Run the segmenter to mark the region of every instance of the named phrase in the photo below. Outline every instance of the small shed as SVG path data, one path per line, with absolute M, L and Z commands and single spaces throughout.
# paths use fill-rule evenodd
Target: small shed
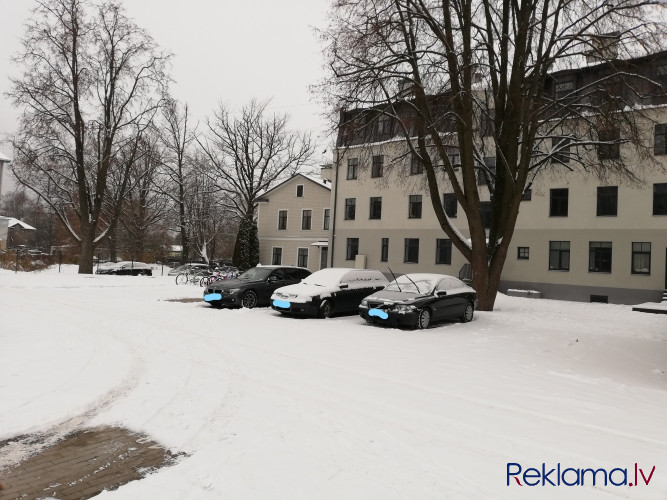
M 0 216 L 0 250 L 4 250 L 19 245 L 25 245 L 32 246 L 35 228 L 28 224 L 15 218 Z

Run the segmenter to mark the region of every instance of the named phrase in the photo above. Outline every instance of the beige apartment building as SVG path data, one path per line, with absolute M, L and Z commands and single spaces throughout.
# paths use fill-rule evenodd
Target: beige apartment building
M 576 168 L 543 172 L 534 179 L 524 198 L 502 276 L 500 291 L 517 288 L 538 291 L 545 298 L 632 304 L 660 300 L 667 287 L 667 101 L 662 94 L 649 102 L 642 136 L 653 152 L 651 162 L 633 156 L 633 147 L 623 144 L 603 152 L 608 155 L 619 155 L 640 180 L 634 184 L 611 174 L 603 180 Z M 375 123 L 371 141 L 348 141 L 340 134 L 332 168 L 330 262 L 333 267 L 364 267 L 378 269 L 386 273 L 435 272 L 457 276 L 466 271 L 466 261 L 440 228 L 434 213 L 422 169 L 410 159 L 404 139 L 380 119 Z M 447 215 L 464 236 L 468 235 L 465 214 L 459 210 L 453 192 L 443 177 L 439 203 L 444 203 Z M 667 81 L 667 52 L 650 61 L 651 77 Z M 577 69 L 557 74 L 566 84 L 583 81 Z M 480 177 L 479 193 L 482 200 L 489 200 L 488 190 Z M 484 158 L 487 166 L 495 167 L 495 157 Z M 490 203 L 483 203 L 482 210 L 490 209 Z M 601 154 L 599 149 L 586 154 Z
M 330 209 L 331 181 L 325 178 L 330 169 L 323 168 L 324 178 L 318 178 L 311 175 L 297 174 L 265 193 L 258 202 L 258 235 L 260 247 L 260 263 L 264 265 L 286 265 L 304 267 L 314 271 L 327 267 L 328 259 L 328 238 L 330 223 Z

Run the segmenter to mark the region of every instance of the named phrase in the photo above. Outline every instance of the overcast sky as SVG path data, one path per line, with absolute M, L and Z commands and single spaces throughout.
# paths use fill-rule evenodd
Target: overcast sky
M 326 128 L 326 120 L 319 114 L 324 112 L 307 89 L 323 76 L 323 61 L 319 41 L 312 27 L 322 27 L 325 21 L 329 0 L 125 0 L 126 11 L 138 24 L 152 35 L 161 48 L 173 52 L 172 75 L 175 81 L 171 91 L 177 99 L 190 105 L 191 111 L 198 119 L 209 115 L 221 100 L 237 109 L 252 98 L 271 99 L 271 110 L 289 113 L 291 127 L 310 131 L 321 136 Z M 0 141 L 15 130 L 18 114 L 4 94 L 9 88 L 8 76 L 19 76 L 22 70 L 11 62 L 11 58 L 20 48 L 19 41 L 24 32 L 24 25 L 34 4 L 33 0 L 0 0 Z M 330 161 L 330 153 L 320 154 L 330 147 L 327 140 L 321 138 L 316 161 Z M 7 156 L 11 156 L 11 149 L 4 143 L 0 148 Z

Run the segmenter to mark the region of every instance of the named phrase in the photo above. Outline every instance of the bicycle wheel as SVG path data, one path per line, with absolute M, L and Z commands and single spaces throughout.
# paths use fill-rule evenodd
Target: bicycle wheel
M 179 285 L 186 284 L 188 281 L 188 275 L 185 273 L 181 273 L 176 276 L 176 284 Z

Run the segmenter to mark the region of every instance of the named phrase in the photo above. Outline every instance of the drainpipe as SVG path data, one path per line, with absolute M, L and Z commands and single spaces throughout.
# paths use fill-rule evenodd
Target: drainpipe
M 337 146 L 335 150 L 336 154 L 336 159 L 334 167 L 335 169 L 335 180 L 333 190 L 333 209 L 332 220 L 331 247 L 330 256 L 331 262 L 329 267 L 334 267 L 334 260 L 335 238 L 336 218 L 337 196 L 337 188 L 339 176 L 339 150 Z

